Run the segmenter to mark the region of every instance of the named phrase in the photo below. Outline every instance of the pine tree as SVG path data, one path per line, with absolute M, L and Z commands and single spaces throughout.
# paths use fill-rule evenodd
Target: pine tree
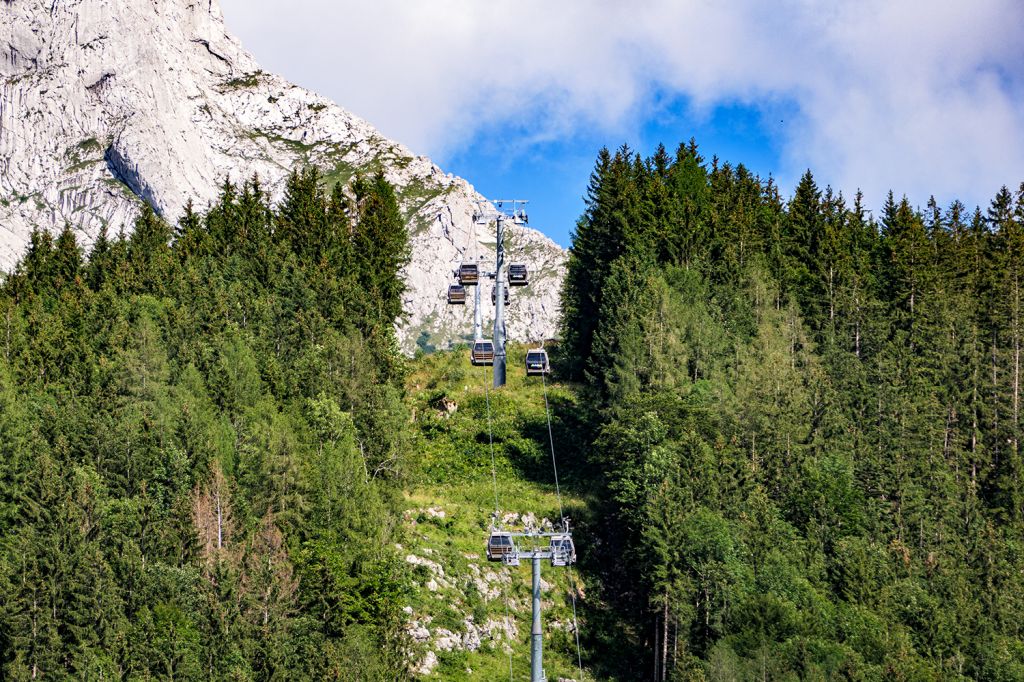
M 128 268 L 127 279 L 123 284 L 132 290 L 141 293 L 164 293 L 171 279 L 175 265 L 171 249 L 173 230 L 146 204 L 135 223 L 133 232 L 126 243 L 127 250 L 126 257 Z
M 389 344 L 393 338 L 393 325 L 402 316 L 405 284 L 401 274 L 410 257 L 408 234 L 393 189 L 380 172 L 371 179 L 358 179 L 354 185 L 359 219 L 353 229 L 352 249 L 354 270 L 363 298 L 364 322 L 363 331 Z
M 642 251 L 651 245 L 650 234 L 644 229 L 629 222 L 636 219 L 640 195 L 635 176 L 638 171 L 631 150 L 624 145 L 613 157 L 606 148 L 600 151 L 587 191 L 585 212 L 578 222 L 570 255 L 562 296 L 562 330 L 564 363 L 570 376 L 581 377 L 585 369 L 584 359 L 590 356 L 598 315 L 602 305 L 602 290 L 612 263 L 629 251 L 631 244 Z
M 1005 439 L 1007 446 L 994 449 L 999 456 L 993 463 L 996 469 L 994 473 L 997 499 L 993 502 L 1014 520 L 1024 518 L 1024 493 L 1021 488 L 1024 465 L 1021 461 L 1020 442 L 1022 336 L 1024 332 L 1024 294 L 1021 290 L 1024 285 L 1024 226 L 1014 218 L 1012 195 L 1004 185 L 992 201 L 987 214 L 987 221 L 992 232 L 996 263 L 998 302 L 993 311 L 997 328 L 993 330 L 992 364 L 993 384 L 993 399 L 1002 403 L 1006 416 L 998 436 Z
M 659 261 L 692 267 L 702 264 L 706 257 L 706 216 L 709 201 L 707 173 L 695 142 L 692 138 L 688 144 L 679 144 L 675 159 L 669 170 L 667 181 L 670 193 L 669 205 L 671 228 L 664 241 Z
M 804 174 L 797 185 L 793 198 L 789 203 L 787 213 L 788 219 L 782 236 L 787 267 L 784 284 L 787 290 L 792 291 L 800 302 L 802 307 L 806 307 L 810 318 L 815 327 L 819 326 L 821 303 L 814 295 L 814 286 L 810 267 L 813 262 L 812 257 L 816 242 L 821 242 L 824 231 L 821 198 L 821 193 L 814 180 L 812 173 L 808 170 Z
M 59 234 L 54 246 L 53 259 L 54 286 L 59 290 L 73 288 L 81 284 L 79 278 L 82 268 L 82 255 L 71 226 L 66 224 L 64 228 Z
M 277 241 L 287 243 L 304 264 L 315 260 L 316 245 L 326 231 L 327 209 L 326 200 L 320 187 L 320 173 L 315 167 L 311 166 L 299 171 L 294 171 L 289 177 L 286 183 L 284 197 L 278 210 L 274 234 Z
M 578 220 L 576 229 L 572 236 L 573 246 L 570 252 L 566 276 L 561 297 L 562 319 L 560 332 L 563 340 L 562 353 L 569 376 L 581 379 L 589 355 L 593 337 L 596 316 L 600 303 L 598 298 L 600 289 L 599 282 L 601 275 L 596 269 L 599 263 L 600 243 L 604 238 L 597 223 L 603 186 L 611 164 L 611 155 L 604 147 L 599 153 L 595 168 L 591 174 L 586 197 L 586 212 Z
M 52 234 L 37 228 L 31 232 L 27 250 L 8 286 L 14 290 L 15 295 L 23 296 L 31 292 L 38 295 L 51 292 L 54 281 L 54 269 L 53 258 L 54 246 Z
M 107 226 L 103 224 L 88 255 L 88 260 L 85 266 L 86 282 L 93 291 L 99 291 L 107 280 L 111 266 L 111 244 L 108 233 Z
M 637 256 L 623 257 L 613 263 L 606 281 L 587 373 L 614 405 L 625 402 L 651 380 L 651 349 L 646 335 L 645 320 L 655 300 L 647 264 Z

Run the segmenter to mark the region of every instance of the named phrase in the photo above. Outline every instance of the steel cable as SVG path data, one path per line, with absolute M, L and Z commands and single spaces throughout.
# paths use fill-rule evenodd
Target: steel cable
M 496 473 L 496 458 L 494 450 L 492 420 L 489 393 L 490 386 L 487 381 L 486 366 L 484 366 L 483 373 L 485 380 L 485 394 L 490 452 L 492 463 L 492 479 L 494 488 L 495 508 L 492 525 L 492 529 L 496 526 L 500 512 L 498 488 Z M 510 580 L 503 582 L 502 591 L 505 610 L 505 633 L 510 643 L 512 639 L 510 616 L 509 599 L 505 583 L 510 583 Z M 513 654 L 511 644 L 509 644 L 508 649 L 509 662 L 510 682 L 513 680 Z M 506 565 L 505 572 L 507 578 L 508 570 Z
M 566 520 L 560 492 L 560 486 L 555 451 L 551 418 L 546 379 L 546 375 L 542 373 L 543 392 L 549 439 L 557 498 L 558 500 L 560 517 L 564 528 Z
M 546 375 L 542 373 L 542 381 L 545 407 L 554 476 L 561 520 L 564 528 L 566 528 L 566 522 L 560 489 L 554 443 L 549 401 L 547 388 Z M 577 613 L 576 596 L 575 575 L 570 564 L 569 569 L 570 594 L 572 602 L 574 632 L 578 666 L 581 682 L 584 676 L 582 665 L 581 649 L 579 635 L 579 627 Z

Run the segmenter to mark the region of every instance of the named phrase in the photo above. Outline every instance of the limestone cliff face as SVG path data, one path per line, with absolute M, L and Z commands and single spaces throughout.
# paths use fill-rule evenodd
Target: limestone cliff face
M 104 224 L 112 233 L 129 228 L 143 200 L 169 221 L 176 222 L 189 198 L 199 207 L 209 204 L 225 176 L 238 181 L 256 174 L 277 198 L 287 173 L 307 162 L 321 167 L 328 182 L 348 182 L 357 172 L 381 169 L 396 187 L 411 236 L 413 256 L 407 271 L 406 319 L 399 326 L 404 347 L 445 346 L 471 335 L 472 307 L 447 307 L 444 295 L 453 268 L 464 256 L 493 254 L 493 237 L 475 230 L 472 219 L 476 202 L 483 199 L 467 181 L 445 173 L 429 160 L 384 137 L 370 125 L 327 99 L 265 72 L 226 29 L 217 0 L 0 0 L 0 270 L 10 269 L 24 249 L 33 225 L 55 230 L 70 223 L 88 245 Z M 534 229 L 512 229 L 510 259 L 530 263 L 535 274 L 529 288 L 514 290 L 508 326 L 511 339 L 534 340 L 554 335 L 566 253 Z M 490 311 L 490 285 L 485 286 L 485 321 Z

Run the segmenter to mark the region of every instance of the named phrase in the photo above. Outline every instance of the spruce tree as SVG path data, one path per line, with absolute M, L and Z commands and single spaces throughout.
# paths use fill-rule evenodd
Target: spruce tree
M 815 327 L 820 327 L 822 303 L 815 295 L 815 287 L 811 271 L 812 257 L 816 243 L 821 243 L 824 230 L 821 199 L 821 194 L 810 170 L 804 173 L 797 185 L 794 195 L 787 208 L 787 219 L 782 237 L 786 266 L 784 285 L 787 290 L 795 294 L 802 307 L 807 308 L 809 316 Z
M 395 322 L 402 316 L 405 284 L 401 274 L 410 257 L 408 235 L 393 188 L 379 171 L 372 179 L 358 179 L 354 186 L 357 204 L 358 220 L 353 229 L 352 250 L 354 268 L 362 293 L 366 314 L 364 332 L 375 330 L 388 337 Z

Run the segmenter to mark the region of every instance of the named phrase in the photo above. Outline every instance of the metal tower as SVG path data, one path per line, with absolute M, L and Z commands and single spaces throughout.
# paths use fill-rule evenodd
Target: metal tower
M 569 526 L 568 520 L 564 520 L 562 530 L 554 532 L 542 532 L 536 529 L 527 528 L 525 532 L 492 531 L 489 541 L 488 559 L 499 560 L 510 566 L 519 566 L 522 560 L 530 560 L 532 569 L 532 616 L 531 639 L 531 682 L 546 682 L 546 677 L 543 667 L 543 640 L 540 581 L 541 577 L 541 561 L 548 560 L 555 566 L 566 566 L 575 562 L 575 548 Z M 510 548 L 499 543 L 495 545 L 495 538 L 505 538 L 514 539 Z M 492 555 L 492 547 L 501 551 Z
M 476 214 L 473 219 L 477 225 L 487 225 L 494 220 L 496 224 L 496 267 L 495 272 L 487 274 L 495 280 L 495 315 L 493 331 L 494 360 L 493 365 L 493 386 L 497 388 L 506 385 L 506 339 L 504 313 L 504 291 L 505 283 L 503 279 L 504 263 L 504 238 L 505 222 L 510 221 L 518 225 L 525 225 L 528 220 L 525 210 L 526 200 L 496 200 L 478 202 Z M 479 315 L 479 290 L 477 296 L 477 315 Z

